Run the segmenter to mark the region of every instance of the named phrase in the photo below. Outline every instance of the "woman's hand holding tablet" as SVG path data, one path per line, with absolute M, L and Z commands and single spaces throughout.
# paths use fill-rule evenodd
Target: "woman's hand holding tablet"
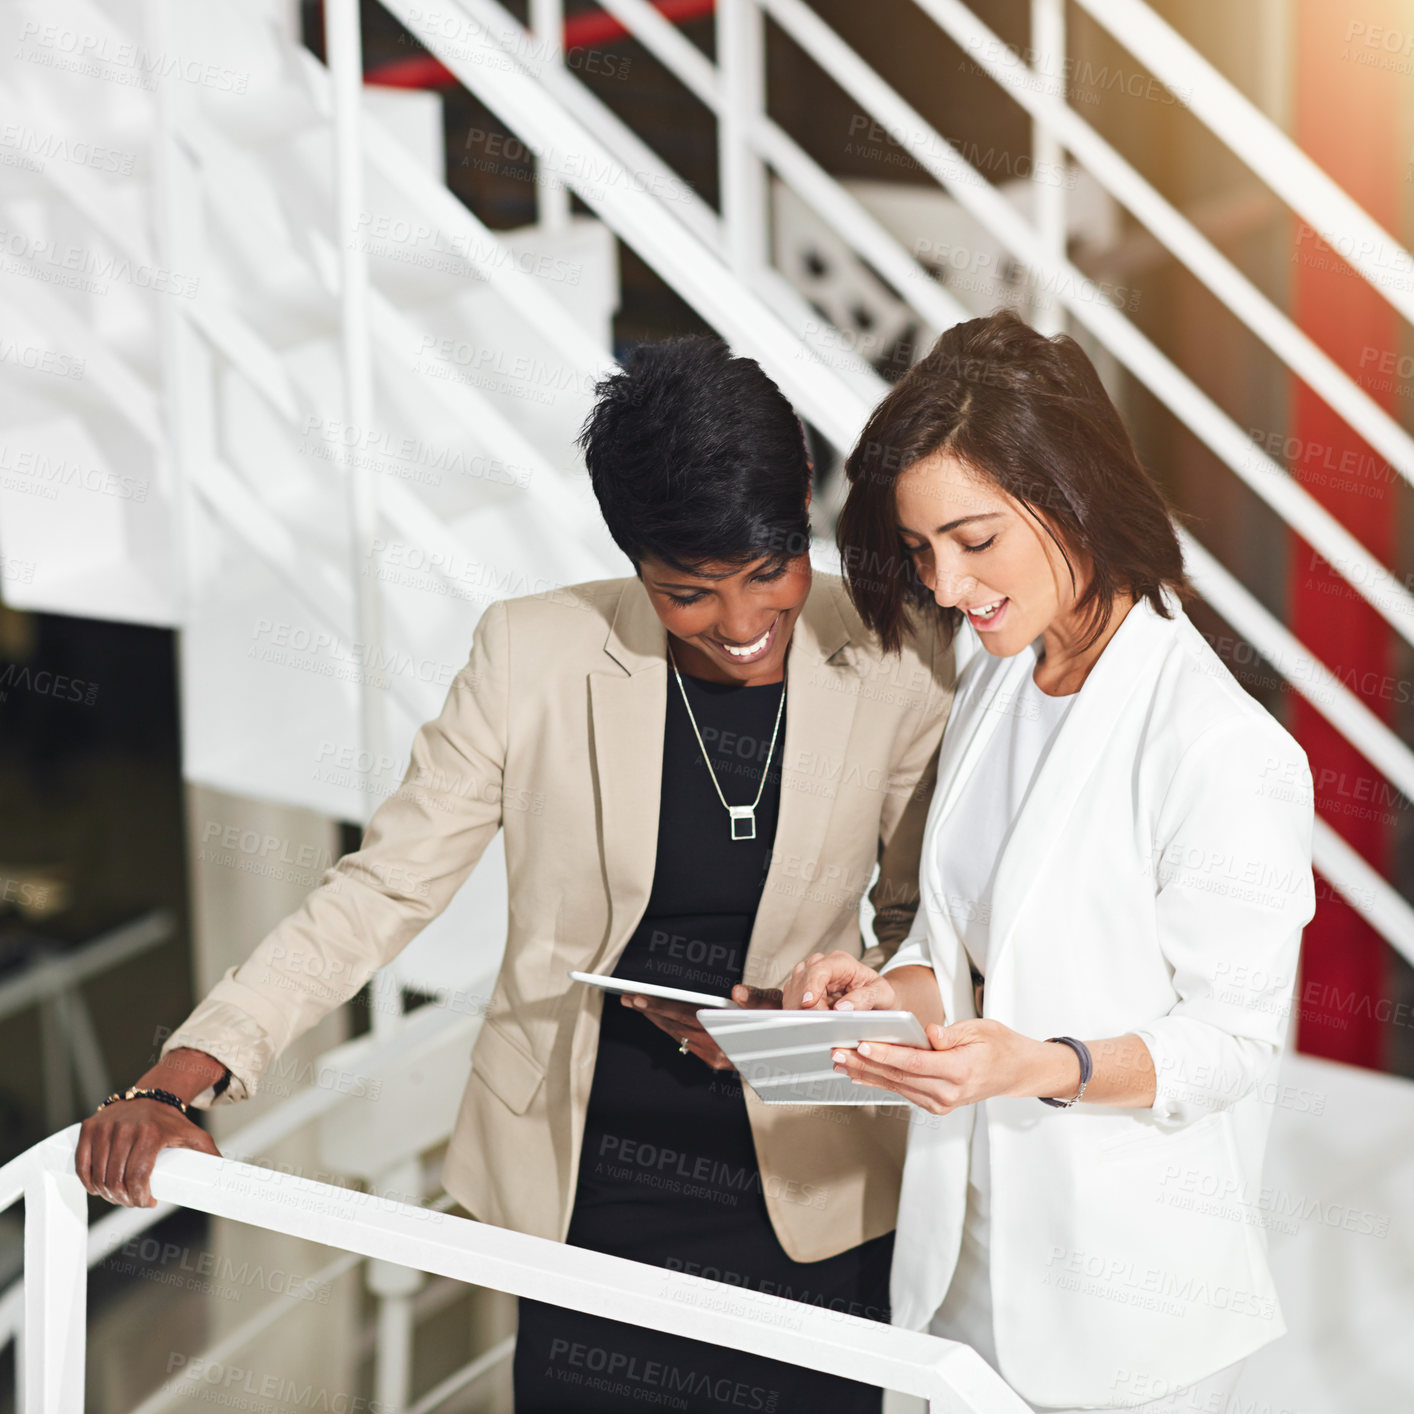
M 831 1058 L 836 1049 L 887 1043 L 899 1049 L 928 1048 L 928 1041 L 918 1017 L 907 1011 L 848 1012 L 790 1009 L 763 1015 L 704 1010 L 700 1014 L 703 1025 L 760 1098 L 770 1104 L 885 1104 L 902 1102 L 890 1094 L 841 1080 L 832 1068 Z
M 796 965 L 783 985 L 783 1007 L 816 1017 L 825 1012 L 846 1028 L 834 1034 L 828 1059 L 839 1098 L 825 1103 L 896 1103 L 905 1101 L 931 1108 L 939 1098 L 918 1087 L 935 1052 L 951 1040 L 932 971 L 927 966 L 904 966 L 882 975 L 851 954 L 838 950 L 828 954 L 816 953 Z M 893 1018 L 906 1018 L 911 1028 L 908 1034 L 891 1034 Z M 817 1074 L 814 1084 L 818 1092 L 823 1082 Z
M 783 988 L 786 1003 L 809 1008 L 811 1013 L 852 1014 L 857 1021 L 880 1014 L 907 1015 L 924 1025 L 922 1045 L 889 1037 L 862 1037 L 857 1044 L 837 1044 L 831 1053 L 832 1072 L 858 1089 L 889 1093 L 939 1116 L 957 1107 L 997 1096 L 1070 1095 L 1079 1087 L 1079 1065 L 1071 1049 L 1024 1036 L 994 1018 L 977 1017 L 946 1024 L 931 967 L 903 965 L 883 977 L 847 953 L 816 954 L 796 966 Z
M 569 973 L 572 980 L 620 994 L 620 1004 L 640 1011 L 646 1019 L 673 1038 L 684 1055 L 693 1054 L 714 1070 L 729 1071 L 735 1067 L 698 1020 L 698 1013 L 708 1009 L 725 1011 L 779 1009 L 781 995 L 778 990 L 737 985 L 729 998 L 598 974 L 573 971 Z

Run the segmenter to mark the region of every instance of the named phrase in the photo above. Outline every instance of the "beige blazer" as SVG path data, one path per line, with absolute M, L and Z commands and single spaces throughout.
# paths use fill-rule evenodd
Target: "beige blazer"
M 442 1173 L 447 1191 L 482 1221 L 557 1240 L 568 1232 L 604 994 L 568 981 L 569 968 L 610 973 L 645 910 L 654 873 L 668 674 L 665 631 L 637 578 L 592 583 L 491 605 L 475 628 L 470 660 L 453 681 L 441 714 L 417 731 L 404 784 L 372 816 L 359 850 L 337 861 L 298 910 L 278 925 L 240 967 L 231 969 L 162 1048 L 195 1047 L 221 1060 L 233 1074 L 222 1104 L 252 1095 L 266 1066 L 293 1039 L 355 993 L 445 907 L 501 828 L 510 883 L 507 945 Z M 939 742 L 952 697 L 952 656 L 927 632 L 886 658 L 858 619 L 838 578 L 818 572 L 790 642 L 781 807 L 767 880 L 748 946 L 745 981 L 772 986 L 813 950 L 840 948 L 861 954 L 860 903 L 876 865 L 873 963 L 880 966 L 909 931 L 918 902 L 918 860 Z M 894 1228 L 906 1127 L 896 1112 L 765 1107 L 746 1091 L 767 1208 L 783 1247 L 796 1261 L 820 1260 Z

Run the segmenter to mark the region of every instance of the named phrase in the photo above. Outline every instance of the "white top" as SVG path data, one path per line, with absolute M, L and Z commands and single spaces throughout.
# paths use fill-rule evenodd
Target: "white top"
M 991 913 L 990 896 L 1000 855 L 1033 781 L 1076 694 L 1052 697 L 1042 691 L 1028 672 L 1015 695 L 997 703 L 1005 718 L 958 800 L 958 805 L 938 831 L 935 847 L 941 893 L 934 903 L 952 920 L 974 968 L 986 975 Z
M 1034 780 L 1076 695 L 1050 696 L 1034 683 L 1034 669 L 1024 675 L 1015 694 L 998 700 L 996 707 L 1006 715 L 950 814 L 938 830 L 933 848 L 939 886 L 936 907 L 950 918 L 961 939 L 971 965 L 986 977 L 992 911 L 991 896 L 998 860 Z M 969 1183 L 968 1221 L 974 1228 L 985 1227 L 989 1168 L 986 1124 L 979 1117 L 972 1144 Z M 979 1230 L 973 1233 L 985 1245 L 985 1233 Z M 1039 662 L 1039 642 L 1032 646 Z

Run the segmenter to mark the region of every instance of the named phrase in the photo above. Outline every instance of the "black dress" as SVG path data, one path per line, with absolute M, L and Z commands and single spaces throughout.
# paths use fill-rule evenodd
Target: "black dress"
M 768 1216 L 740 1080 L 733 1072 L 714 1072 L 633 1009 L 606 995 L 568 1242 L 595 1250 L 886 1322 L 892 1233 L 817 1263 L 796 1263 L 780 1247 Z M 586 1414 L 652 1405 L 696 1414 L 729 1409 L 879 1414 L 879 1389 L 734 1350 L 522 1299 L 514 1369 L 516 1414 Z M 615 976 L 722 995 L 741 980 L 749 938 L 767 872 L 779 808 L 785 714 L 757 816 L 755 840 L 731 840 L 729 816 L 715 793 L 675 681 L 670 675 L 655 876 L 646 912 L 615 969 Z M 684 677 L 692 708 L 726 800 L 734 805 L 753 801 L 767 761 L 782 685 L 738 687 Z

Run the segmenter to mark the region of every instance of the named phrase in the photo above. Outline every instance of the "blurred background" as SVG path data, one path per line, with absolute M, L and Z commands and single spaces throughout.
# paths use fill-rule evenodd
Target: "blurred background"
M 600 375 L 635 342 L 710 329 L 761 361 L 807 421 L 817 469 L 815 560 L 829 569 L 842 459 L 868 410 L 946 326 L 1004 304 L 1085 344 L 1182 520 L 1199 627 L 1237 677 L 1304 745 L 1316 778 L 1318 899 L 1294 996 L 1289 1084 L 1274 1094 L 1270 1188 L 1238 1198 L 1240 1219 L 1267 1232 L 1292 1334 L 1249 1362 L 1241 1409 L 1340 1414 L 1414 1407 L 1401 1339 L 1414 1312 L 1414 753 L 1414 257 L 1414 0 L 582 0 L 305 0 L 6 0 L 0 27 L 0 1162 L 21 1153 L 139 1075 L 196 998 L 314 887 L 401 778 L 416 725 L 436 714 L 488 602 L 630 570 L 601 527 L 572 442 Z M 307 1387 L 419 1410 L 506 1409 L 508 1299 L 183 1211 L 119 1229 L 91 1266 L 89 1407 L 155 1413 L 217 1398 L 193 1373 L 216 1359 L 266 1380 L 260 1408 L 296 1410 Z M 504 871 L 495 855 L 376 986 L 296 1045 L 254 1103 L 211 1118 L 218 1143 L 321 1180 L 435 1201 L 437 1165 L 505 927 Z M 13 1403 L 21 1222 L 12 1208 L 0 1227 L 0 1408 Z

